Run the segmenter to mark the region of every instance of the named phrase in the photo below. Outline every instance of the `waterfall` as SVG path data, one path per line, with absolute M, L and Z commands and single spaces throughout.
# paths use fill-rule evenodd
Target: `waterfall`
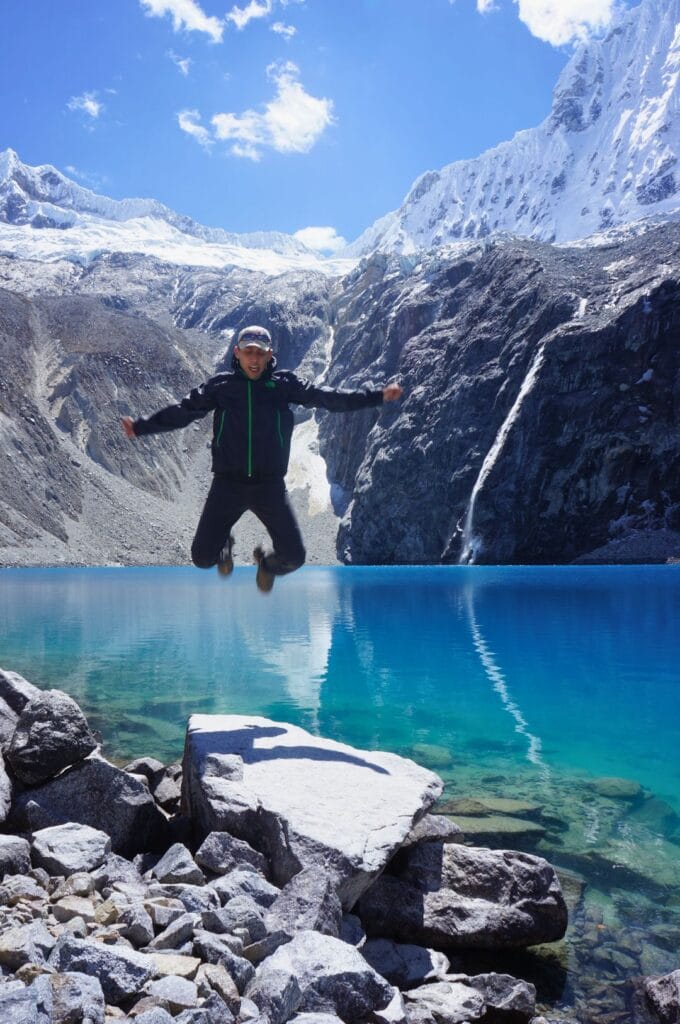
M 459 564 L 473 564 L 482 546 L 481 540 L 474 535 L 473 528 L 476 499 L 492 469 L 504 445 L 508 435 L 519 413 L 522 403 L 534 384 L 539 370 L 543 362 L 545 343 L 539 347 L 523 381 L 517 396 L 498 432 L 495 439 L 484 460 L 470 495 L 462 536 Z

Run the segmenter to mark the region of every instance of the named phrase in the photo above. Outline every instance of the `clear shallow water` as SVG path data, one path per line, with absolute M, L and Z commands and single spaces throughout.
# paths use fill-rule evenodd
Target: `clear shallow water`
M 680 947 L 680 927 L 677 923 L 680 786 L 680 567 L 585 567 L 307 568 L 281 581 L 267 598 L 256 592 L 253 569 L 237 568 L 229 580 L 193 569 L 104 569 L 4 570 L 0 573 L 0 663 L 42 686 L 62 687 L 79 701 L 103 735 L 106 754 L 127 759 L 144 753 L 169 761 L 181 756 L 186 719 L 193 712 L 256 713 L 301 724 L 313 731 L 360 746 L 408 753 L 439 771 L 446 781 L 446 796 L 517 797 L 538 803 L 555 823 L 537 849 L 586 880 L 590 902 L 581 903 L 581 932 L 572 931 L 565 991 L 576 1005 L 586 997 L 573 980 L 591 961 L 593 934 L 601 945 L 622 928 L 636 940 L 636 968 L 643 973 L 677 967 L 672 953 Z M 642 783 L 645 801 L 601 799 L 590 786 L 600 776 L 616 776 Z M 606 976 L 609 991 L 618 984 L 616 973 Z M 652 930 L 666 929 L 656 945 Z

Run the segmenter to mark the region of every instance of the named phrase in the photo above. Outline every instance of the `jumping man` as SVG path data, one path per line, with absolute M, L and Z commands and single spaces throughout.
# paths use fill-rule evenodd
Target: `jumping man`
M 268 529 L 274 549 L 267 554 L 258 546 L 252 554 L 257 565 L 256 584 L 262 592 L 270 592 L 276 576 L 292 572 L 305 562 L 305 551 L 300 531 L 283 481 L 287 471 L 294 420 L 290 404 L 322 408 L 334 412 L 359 410 L 400 399 L 403 388 L 394 382 L 382 388 L 349 390 L 314 385 L 290 371 L 277 369 L 269 331 L 259 325 L 241 329 L 234 350 L 231 371 L 218 374 L 196 388 L 186 398 L 147 417 L 121 419 L 127 437 L 132 438 L 181 428 L 213 412 L 212 464 L 213 479 L 191 548 L 192 561 L 202 569 L 216 565 L 221 575 L 229 575 L 233 568 L 233 526 L 247 509 L 254 513 Z

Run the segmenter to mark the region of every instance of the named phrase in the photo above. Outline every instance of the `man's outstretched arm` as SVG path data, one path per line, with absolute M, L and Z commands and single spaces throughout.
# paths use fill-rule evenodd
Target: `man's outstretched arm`
M 204 417 L 208 412 L 215 409 L 216 404 L 213 386 L 210 381 L 190 391 L 192 392 L 178 403 L 167 407 L 148 417 L 141 417 L 134 419 L 128 415 L 121 419 L 124 432 L 128 438 L 138 437 L 183 428 L 197 419 Z

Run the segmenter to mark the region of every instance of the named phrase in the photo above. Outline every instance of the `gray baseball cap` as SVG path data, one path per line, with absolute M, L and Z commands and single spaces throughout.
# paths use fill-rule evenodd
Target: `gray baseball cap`
M 237 344 L 240 349 L 253 345 L 266 351 L 271 350 L 273 346 L 270 332 L 264 327 L 253 325 L 244 328 L 238 333 Z

